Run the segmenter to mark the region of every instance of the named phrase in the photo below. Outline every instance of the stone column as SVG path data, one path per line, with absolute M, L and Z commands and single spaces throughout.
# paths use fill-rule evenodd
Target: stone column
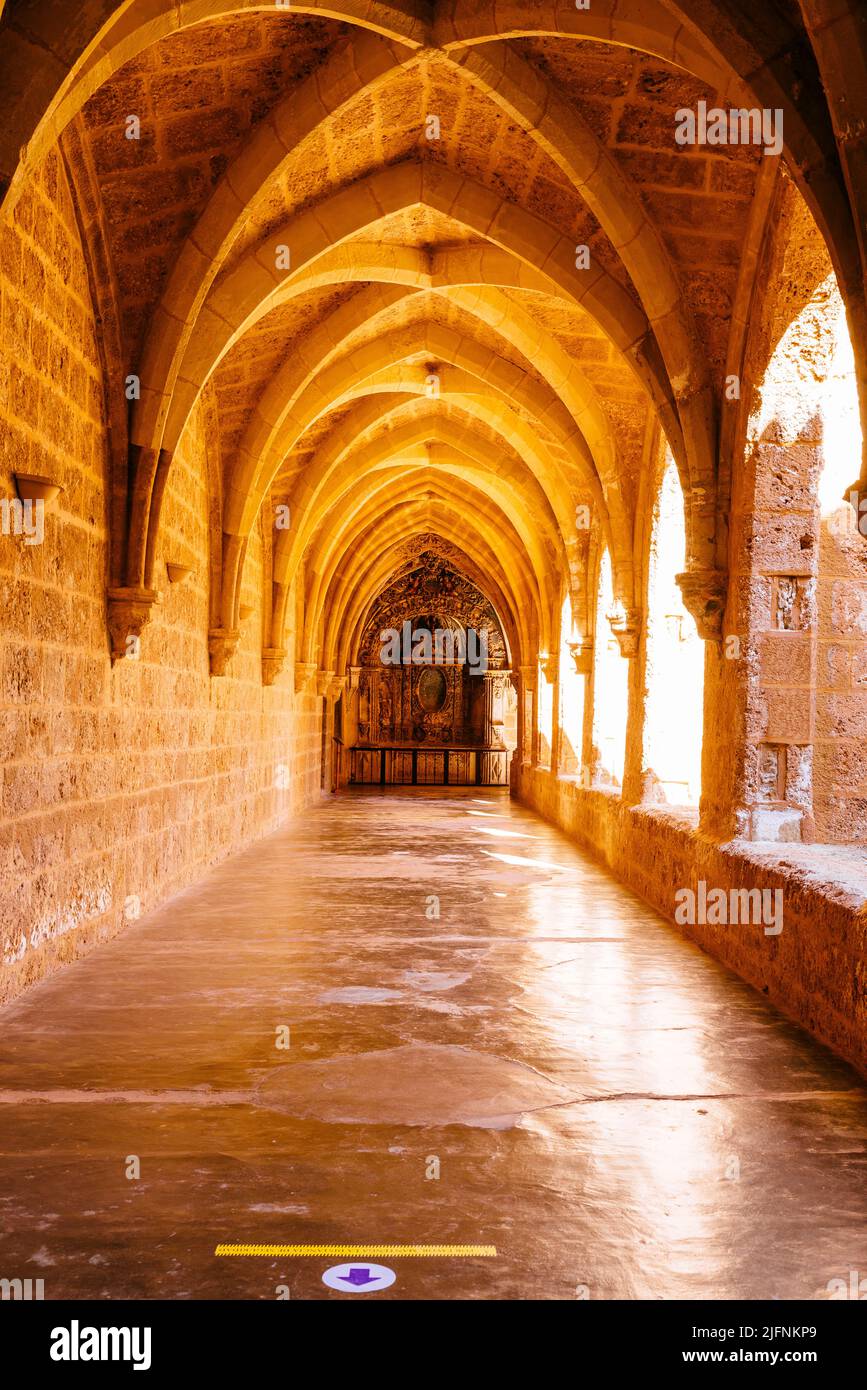
M 802 342 L 792 343 L 782 360 L 777 350 L 761 390 L 770 402 L 779 393 L 773 425 L 756 437 L 749 429 L 742 460 L 734 469 L 729 521 L 731 569 L 724 619 L 707 648 L 702 776 L 702 831 L 712 837 L 778 841 L 805 841 L 826 837 L 822 814 L 817 823 L 813 789 L 816 730 L 821 529 L 815 484 L 822 467 L 822 424 L 811 397 L 791 384 L 800 380 Z M 834 693 L 837 724 L 829 730 L 834 760 L 845 730 L 839 693 Z M 822 611 L 833 611 L 831 595 L 826 593 Z M 701 595 L 697 578 L 691 585 Z
M 484 703 L 483 744 L 487 747 L 504 747 L 502 731 L 505 723 L 504 703 L 507 683 L 512 672 L 503 670 L 487 671 L 482 678 L 484 685 Z
M 636 608 L 624 609 L 618 607 L 607 616 L 611 630 L 617 641 L 621 657 L 629 662 L 627 678 L 627 713 L 624 734 L 624 768 L 621 798 L 628 805 L 637 804 L 641 799 L 642 791 L 641 776 L 643 756 L 643 740 L 645 709 L 644 688 L 644 667 L 646 632 L 641 610 Z
M 323 736 L 324 750 L 323 763 L 324 773 L 322 783 L 323 787 L 333 793 L 337 791 L 346 774 L 345 769 L 342 764 L 342 746 L 334 743 L 335 727 L 335 705 L 347 686 L 348 679 L 347 675 L 337 676 L 330 672 L 320 674 L 317 680 L 317 692 L 324 696 L 323 717 Z

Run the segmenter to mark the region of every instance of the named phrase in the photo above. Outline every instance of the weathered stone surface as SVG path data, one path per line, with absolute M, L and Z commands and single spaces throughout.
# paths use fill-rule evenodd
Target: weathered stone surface
M 867 1217 L 864 1090 L 853 1072 L 675 930 L 561 833 L 501 793 L 468 790 L 337 797 L 297 818 L 5 1011 L 0 1076 L 4 1213 L 0 1249 L 4 1269 L 39 1272 L 53 1298 L 263 1298 L 285 1277 L 295 1298 L 325 1298 L 321 1261 L 296 1260 L 276 1278 L 265 1261 L 214 1259 L 216 1242 L 442 1241 L 495 1244 L 496 1260 L 400 1260 L 396 1297 L 575 1299 L 576 1249 L 596 1252 L 582 1278 L 593 1298 L 810 1297 L 846 1269 Z M 426 918 L 424 895 L 398 870 L 435 864 L 444 912 L 438 922 Z M 680 835 L 659 824 L 659 865 L 677 882 Z M 734 1153 L 750 1200 L 725 1179 Z M 125 1178 L 126 1154 L 142 1156 L 141 1182 Z M 522 848 L 522 868 L 505 863 L 498 845 Z M 289 1049 L 274 1047 L 278 1024 L 289 1026 Z M 516 837 L 485 837 L 485 826 Z
M 256 1093 L 258 1102 L 271 1109 L 333 1123 L 370 1123 L 433 1127 L 456 1124 L 487 1128 L 505 1128 L 515 1124 L 522 1114 L 574 1099 L 573 1094 L 529 1067 L 470 1048 L 425 1044 L 408 1045 L 324 1061 L 307 1061 L 272 1072 Z M 330 996 L 326 1002 L 343 1002 Z
M 403 844 L 385 849 L 354 801 L 344 808 L 360 847 L 318 856 L 343 906 L 376 895 L 384 866 L 405 897 L 418 889 L 438 922 L 440 871 L 456 864 L 464 933 L 478 936 L 493 902 L 561 873 L 548 833 L 520 815 L 502 825 L 484 784 L 502 782 L 588 846 L 670 918 L 675 892 L 706 881 L 733 893 L 784 892 L 787 924 L 779 936 L 698 922 L 694 938 L 842 1054 L 865 1066 L 863 847 L 867 839 L 867 487 L 862 432 L 867 333 L 858 230 L 867 225 L 867 189 L 857 133 L 867 128 L 867 70 L 854 2 L 773 5 L 753 24 L 731 4 L 564 5 L 402 4 L 303 15 L 296 7 L 131 0 L 123 6 L 0 3 L 0 1003 L 110 942 L 148 913 L 353 778 L 370 783 L 475 785 L 462 836 L 431 863 L 411 811 Z M 336 1106 L 358 1126 L 545 1125 L 571 1079 L 548 1069 L 549 1036 L 513 1057 L 506 1046 L 514 1002 L 505 976 L 464 1015 L 462 961 L 422 957 L 391 971 L 316 979 L 316 1019 L 355 1010 L 353 1046 L 275 1068 L 237 1065 L 237 1105 L 275 1104 L 261 1125 L 329 1126 Z M 711 98 L 745 112 L 771 94 L 787 130 L 781 159 L 767 157 L 761 140 L 679 143 L 681 115 Z M 381 630 L 394 620 L 487 637 L 491 669 L 472 674 L 455 658 L 384 669 Z M 560 1026 L 599 1016 L 589 995 L 563 1002 L 540 989 L 537 1005 Z M 297 910 L 304 943 L 347 926 L 318 918 L 315 894 Z M 462 878 L 471 843 L 498 866 L 496 882 Z M 26 476 L 61 490 L 44 511 L 26 511 Z M 285 926 L 277 869 L 263 896 L 269 930 Z M 431 1025 L 468 1033 L 388 1029 L 411 1006 Z M 166 952 L 187 941 L 181 912 L 161 918 Z M 581 876 L 538 910 L 575 912 Z M 207 963 L 219 971 L 223 939 L 210 931 Z M 601 913 L 622 911 L 622 894 L 606 885 Z M 615 1046 L 633 1026 L 625 1004 Z M 117 1094 L 136 1090 L 127 1066 Z

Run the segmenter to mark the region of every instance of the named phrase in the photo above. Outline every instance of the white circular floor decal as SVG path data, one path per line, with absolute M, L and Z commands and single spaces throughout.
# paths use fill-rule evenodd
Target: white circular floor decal
M 376 1292 L 391 1286 L 396 1280 L 395 1272 L 384 1266 L 361 1261 L 332 1267 L 323 1274 L 323 1282 L 330 1287 L 346 1292 L 357 1293 Z

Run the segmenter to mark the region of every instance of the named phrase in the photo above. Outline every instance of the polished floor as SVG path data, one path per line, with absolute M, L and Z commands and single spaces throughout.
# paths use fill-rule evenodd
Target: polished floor
M 334 797 L 231 862 L 102 949 L 43 983 L 0 1014 L 0 1278 L 42 1278 L 49 1298 L 274 1298 L 287 1285 L 292 1298 L 353 1298 L 322 1284 L 328 1258 L 215 1258 L 217 1242 L 491 1244 L 496 1258 L 394 1258 L 395 1284 L 367 1298 L 442 1299 L 827 1299 L 829 1280 L 867 1276 L 867 1090 L 857 1076 L 664 922 L 554 829 L 498 791 L 392 791 Z

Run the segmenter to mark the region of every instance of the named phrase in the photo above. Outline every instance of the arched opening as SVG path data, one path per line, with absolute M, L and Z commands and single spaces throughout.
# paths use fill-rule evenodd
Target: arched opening
M 654 507 L 649 556 L 645 682 L 646 690 L 643 773 L 643 794 L 645 801 L 698 806 L 701 782 L 704 658 L 704 645 L 685 606 L 675 577 L 685 569 L 686 542 L 683 494 L 675 462 L 667 449 L 664 468 Z
M 856 1284 L 867 1205 L 856 1158 L 867 1149 L 866 1099 L 840 1059 L 867 1069 L 864 946 L 867 828 L 867 429 L 866 0 L 536 0 L 84 0 L 0 0 L 0 448 L 0 1001 L 17 1000 L 2 1030 L 3 1291 L 47 1267 L 50 1298 L 270 1297 L 375 1294 L 366 1259 L 343 1274 L 255 1252 L 341 1249 L 343 1240 L 453 1240 L 494 1258 L 398 1264 L 390 1297 L 539 1298 L 787 1298 Z M 146 1165 L 148 1221 L 117 1156 L 153 1131 Z M 214 1240 L 236 1229 L 246 1259 L 214 1262 Z M 84 1204 L 90 1172 L 110 1199 Z M 376 1229 L 357 1220 L 371 1186 Z M 749 1202 L 731 1185 L 745 1159 Z
M 600 560 L 595 625 L 593 697 L 593 759 L 592 779 L 595 785 L 622 788 L 624 769 L 628 703 L 628 663 L 622 655 L 611 624 L 619 615 L 619 607 L 615 601 L 610 556 L 606 548 Z
M 822 441 L 818 492 L 820 527 L 817 610 L 818 630 L 814 770 L 814 814 L 817 840 L 867 842 L 867 717 L 867 568 L 864 537 L 867 533 L 867 505 L 853 488 L 859 476 L 863 442 L 853 347 L 845 309 L 833 274 L 821 285 L 829 343 L 827 375 L 821 389 Z
M 551 769 L 554 738 L 554 718 L 556 681 L 555 672 L 556 663 L 546 653 L 539 661 L 537 686 L 538 694 L 537 706 L 538 766 L 544 769 Z
M 756 396 L 748 428 L 748 468 L 754 471 L 755 505 L 747 613 L 746 682 L 748 732 L 745 782 L 747 807 L 743 820 L 751 839 L 851 842 L 867 840 L 867 746 L 864 685 L 867 666 L 867 592 L 862 515 L 847 500 L 860 472 L 862 438 L 853 350 L 845 310 L 825 245 L 806 210 L 795 204 L 781 258 L 790 278 L 775 295 L 768 334 L 773 347 Z
M 567 593 L 564 598 L 561 613 L 561 635 L 559 659 L 559 770 L 562 775 L 580 777 L 582 764 L 582 752 L 585 700 L 585 676 L 579 674 L 580 646 L 574 629 L 571 596 Z

